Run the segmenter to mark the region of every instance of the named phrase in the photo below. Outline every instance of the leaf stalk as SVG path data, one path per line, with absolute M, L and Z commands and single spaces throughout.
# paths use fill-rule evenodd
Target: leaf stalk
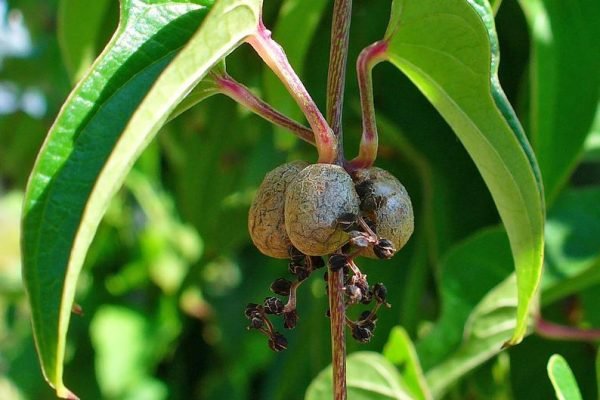
M 220 93 L 224 94 L 232 99 L 268 121 L 290 131 L 306 142 L 313 145 L 315 144 L 315 140 L 313 132 L 308 128 L 301 124 L 289 118 L 255 95 L 245 86 L 227 74 L 214 74 L 213 77 Z
M 372 166 L 376 160 L 378 149 L 378 136 L 375 112 L 372 79 L 372 70 L 377 64 L 385 59 L 388 43 L 385 41 L 378 41 L 362 50 L 358 58 L 356 67 L 362 114 L 362 136 L 358 156 L 350 162 L 351 169 L 368 168 Z
M 334 163 L 336 159 L 338 150 L 338 142 L 332 130 L 313 100 L 305 87 L 289 62 L 283 48 L 271 38 L 271 33 L 260 20 L 258 28 L 254 35 L 249 36 L 246 40 L 254 49 L 262 59 L 280 79 L 299 106 L 305 115 L 313 131 L 318 154 L 318 163 Z

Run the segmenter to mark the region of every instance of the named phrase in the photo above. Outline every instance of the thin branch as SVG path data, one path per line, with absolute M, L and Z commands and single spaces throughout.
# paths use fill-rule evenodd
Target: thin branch
M 342 119 L 343 104 L 345 84 L 346 71 L 352 4 L 352 0 L 336 0 L 334 4 L 331 37 L 331 43 L 328 76 L 327 93 L 327 120 L 332 128 L 334 134 L 338 139 L 338 150 L 337 161 L 340 166 L 344 164 L 343 144 Z
M 314 133 L 316 145 L 319 156 L 319 162 L 324 163 L 333 163 L 336 159 L 338 148 L 337 138 L 333 134 L 332 130 L 290 64 L 282 47 L 271 38 L 271 32 L 265 28 L 261 21 L 256 33 L 246 39 L 263 60 L 273 71 L 280 79 L 299 106 L 305 115 Z
M 327 119 L 332 128 L 338 144 L 335 161 L 340 165 L 344 165 L 342 117 L 349 35 L 351 20 L 352 0 L 335 0 L 333 11 L 330 54 L 327 90 Z M 344 299 L 344 282 L 343 269 L 335 271 L 329 270 L 328 280 L 330 319 L 332 351 L 333 385 L 333 400 L 346 400 L 347 396 L 346 377 L 346 354 L 345 329 L 346 309 Z
M 558 340 L 591 342 L 600 340 L 600 329 L 582 329 L 574 327 L 557 324 L 547 321 L 540 317 L 536 321 L 535 329 L 536 333 L 541 336 L 550 339 Z
M 330 269 L 328 273 L 329 306 L 330 314 L 331 338 L 332 348 L 333 390 L 334 400 L 346 400 L 347 396 L 346 377 L 346 354 L 345 331 L 346 309 L 344 299 L 344 285 L 343 268 L 335 272 Z
M 267 103 L 253 94 L 247 87 L 240 83 L 227 74 L 221 75 L 214 74 L 213 77 L 221 93 L 231 98 L 240 104 L 244 106 L 256 114 L 273 123 L 290 131 L 306 142 L 315 145 L 314 133 L 308 128 L 297 122 L 292 120 L 275 109 Z

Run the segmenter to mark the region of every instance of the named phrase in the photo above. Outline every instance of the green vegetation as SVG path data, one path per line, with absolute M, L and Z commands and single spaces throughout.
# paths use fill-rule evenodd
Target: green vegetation
M 243 308 L 270 295 L 269 286 L 277 277 L 290 277 L 286 260 L 267 258 L 254 247 L 247 230 L 248 209 L 265 174 L 284 162 L 328 160 L 339 152 L 323 144 L 328 131 L 318 128 L 322 118 L 306 101 L 302 110 L 295 103 L 305 95 L 298 83 L 265 65 L 277 52 L 256 30 L 262 19 L 323 115 L 332 96 L 326 89 L 333 1 L 261 0 L 98 0 L 86 7 L 73 0 L 9 0 L 0 4 L 0 399 L 51 399 L 73 393 L 83 399 L 331 399 L 331 345 L 326 284 L 319 269 L 298 290 L 298 327 L 285 331 L 287 350 L 272 353 L 264 336 L 248 330 Z M 414 211 L 414 234 L 391 260 L 358 259 L 370 283 L 385 282 L 390 309 L 378 311 L 377 328 L 370 343 L 357 343 L 347 330 L 348 399 L 586 399 L 600 396 L 598 341 L 600 337 L 600 90 L 600 4 L 595 0 L 399 0 L 353 2 L 343 120 L 343 145 L 349 164 L 368 161 L 369 150 L 378 151 L 376 166 L 386 169 L 406 186 Z M 239 94 L 256 96 L 317 133 L 313 139 L 301 125 L 274 126 L 239 104 Z M 374 144 L 363 136 L 363 119 L 369 116 L 367 102 L 358 95 L 371 75 L 379 138 Z M 355 64 L 365 46 L 385 43 L 367 66 L 369 77 L 357 77 Z M 276 114 L 256 103 L 251 110 L 269 118 Z M 366 308 L 349 308 L 349 317 L 355 321 Z M 223 84 L 234 82 L 234 92 Z

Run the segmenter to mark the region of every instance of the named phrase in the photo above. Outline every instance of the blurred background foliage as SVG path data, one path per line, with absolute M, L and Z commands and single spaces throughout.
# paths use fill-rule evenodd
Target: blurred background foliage
M 77 299 L 83 314 L 70 322 L 65 376 L 68 385 L 84 399 L 301 399 L 312 380 L 328 365 L 330 351 L 324 282 L 317 275 L 301 288 L 299 303 L 300 324 L 288 335 L 289 349 L 277 355 L 268 350 L 264 337 L 245 330 L 244 305 L 263 300 L 273 279 L 287 275 L 286 262 L 261 256 L 249 240 L 245 220 L 252 196 L 265 173 L 289 159 L 315 160 L 315 150 L 218 95 L 172 121 L 143 155 L 110 207 L 95 238 L 79 283 Z M 382 134 L 378 165 L 389 170 L 405 184 L 414 203 L 416 228 L 410 244 L 390 262 L 361 261 L 372 282 L 386 282 L 393 307 L 380 313 L 375 337 L 367 346 L 349 342 L 349 353 L 364 350 L 382 353 L 416 392 L 452 399 L 549 399 L 554 392 L 545 368 L 551 354 L 560 353 L 569 363 L 584 399 L 597 396 L 596 364 L 597 342 L 557 341 L 538 328 L 521 345 L 500 353 L 500 345 L 510 334 L 515 303 L 511 255 L 491 197 L 472 162 L 448 126 L 410 82 L 390 65 L 379 65 L 374 72 L 375 99 Z M 548 202 L 546 265 L 540 304 L 544 319 L 581 329 L 600 327 L 600 122 L 598 103 L 600 5 L 594 0 L 504 0 L 496 19 L 501 48 L 500 80 L 528 132 L 542 169 Z M 0 0 L 0 399 L 53 399 L 54 395 L 41 376 L 32 339 L 25 295 L 20 281 L 19 210 L 26 181 L 42 141 L 74 81 L 110 38 L 118 19 L 117 1 L 97 1 L 92 8 L 67 0 Z M 324 107 L 331 6 L 329 1 L 266 0 L 263 18 L 283 45 L 319 106 Z M 281 86 L 246 45 L 227 59 L 229 73 L 288 114 L 300 119 L 300 114 Z M 355 1 L 349 60 L 353 63 L 362 48 L 383 36 L 389 13 L 390 1 Z M 349 68 L 344 120 L 346 156 L 354 156 L 361 130 L 355 72 Z M 423 370 L 424 379 L 414 362 L 398 356 L 413 345 Z M 310 398 L 318 398 L 318 388 L 311 386 Z M 85 44 L 72 53 L 74 40 Z M 354 358 L 368 364 L 372 358 L 358 356 Z

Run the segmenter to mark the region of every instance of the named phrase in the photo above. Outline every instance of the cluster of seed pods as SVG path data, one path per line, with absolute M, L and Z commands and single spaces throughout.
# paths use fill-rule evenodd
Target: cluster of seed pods
M 285 350 L 288 341 L 274 327 L 268 316 L 282 316 L 284 329 L 294 329 L 298 320 L 296 293 L 299 286 L 315 271 L 325 266 L 324 256 L 331 271 L 343 270 L 347 308 L 356 304 L 375 304 L 371 310 L 364 311 L 355 322 L 346 317 L 346 323 L 356 340 L 365 343 L 371 339 L 377 319 L 377 312 L 382 305 L 389 306 L 386 301 L 387 289 L 380 283 L 370 286 L 355 262 L 361 256 L 382 259 L 389 259 L 404 246 L 414 230 L 412 205 L 406 189 L 398 180 L 386 171 L 376 167 L 354 171 L 351 176 L 343 167 L 330 164 L 311 164 L 301 161 L 295 161 L 280 166 L 268 173 L 259 188 L 249 212 L 248 228 L 253 242 L 262 253 L 271 257 L 289 259 L 289 271 L 294 277 L 293 281 L 282 278 L 275 280 L 271 286 L 271 292 L 287 298 L 286 304 L 278 297 L 267 297 L 262 304 L 248 304 L 245 313 L 250 322 L 249 329 L 259 330 L 268 337 L 270 348 L 276 351 Z

